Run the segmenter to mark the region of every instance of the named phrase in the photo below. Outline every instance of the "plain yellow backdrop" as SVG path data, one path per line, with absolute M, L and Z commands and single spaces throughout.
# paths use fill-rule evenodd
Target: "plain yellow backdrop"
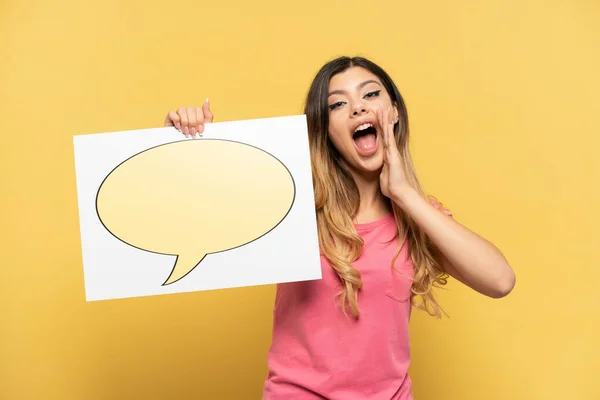
M 600 398 L 600 383 L 595 374 L 600 368 L 599 221 L 600 141 L 600 3 L 594 0 L 414 1 L 361 2 L 355 1 L 207 1 L 1 1 L 0 6 L 0 167 L 1 175 L 0 398 L 10 400 L 30 399 L 259 399 L 266 370 L 265 359 L 270 340 L 274 286 L 269 286 L 85 303 L 72 142 L 73 135 L 161 126 L 167 111 L 180 105 L 200 105 L 208 95 L 218 121 L 300 114 L 308 85 L 321 64 L 341 54 L 368 56 L 391 72 L 406 99 L 411 117 L 413 153 L 424 187 L 451 208 L 458 220 L 500 246 L 517 272 L 515 292 L 503 300 L 487 299 L 452 281 L 439 296 L 449 317 L 439 321 L 416 311 L 411 322 L 414 388 L 417 400 L 499 399 L 588 400 Z M 181 206 L 197 208 L 202 199 L 186 199 Z

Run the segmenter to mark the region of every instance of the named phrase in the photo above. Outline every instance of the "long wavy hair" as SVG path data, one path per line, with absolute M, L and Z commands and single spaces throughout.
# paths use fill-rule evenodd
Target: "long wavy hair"
M 361 253 L 363 241 L 356 231 L 353 222 L 359 208 L 360 198 L 358 189 L 347 166 L 331 141 L 328 134 L 329 118 L 327 98 L 329 83 L 333 76 L 355 66 L 364 68 L 378 77 L 387 91 L 394 106 L 398 109 L 399 119 L 394 128 L 394 136 L 403 161 L 408 181 L 423 198 L 427 198 L 422 189 L 415 171 L 409 149 L 409 128 L 407 111 L 404 100 L 390 76 L 378 65 L 363 57 L 339 57 L 325 64 L 317 73 L 309 89 L 306 99 L 305 112 L 307 119 L 312 166 L 319 241 L 322 254 L 328 259 L 341 281 L 342 289 L 339 295 L 341 306 L 346 316 L 348 308 L 354 317 L 359 316 L 358 293 L 362 286 L 360 272 L 351 265 Z M 433 255 L 434 251 L 431 242 L 422 229 L 397 206 L 392 201 L 392 209 L 397 227 L 397 238 L 406 239 L 409 254 L 414 265 L 414 276 L 411 288 L 411 304 L 440 318 L 442 311 L 432 292 L 433 287 L 447 284 L 447 276 Z M 398 248 L 391 262 L 392 268 L 405 240 L 399 240 Z M 419 304 L 416 300 L 416 296 L 420 296 L 422 300 Z

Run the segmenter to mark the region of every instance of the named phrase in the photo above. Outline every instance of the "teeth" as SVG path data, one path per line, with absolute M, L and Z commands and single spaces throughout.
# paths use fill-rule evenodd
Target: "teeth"
M 371 123 L 366 123 L 364 124 L 363 124 L 357 127 L 355 131 L 356 132 L 360 130 L 363 130 L 373 126 Z

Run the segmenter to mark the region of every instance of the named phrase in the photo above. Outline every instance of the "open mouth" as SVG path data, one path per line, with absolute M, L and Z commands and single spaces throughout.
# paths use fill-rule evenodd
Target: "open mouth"
M 365 123 L 358 127 L 355 131 L 353 135 L 353 140 L 359 152 L 364 153 L 371 153 L 375 151 L 377 147 L 377 131 L 375 127 L 370 123 Z

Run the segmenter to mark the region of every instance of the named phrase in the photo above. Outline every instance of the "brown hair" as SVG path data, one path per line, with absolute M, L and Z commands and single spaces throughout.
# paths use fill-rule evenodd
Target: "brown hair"
M 339 293 L 342 307 L 345 314 L 348 307 L 354 316 L 359 316 L 358 292 L 362 285 L 360 274 L 352 265 L 360 254 L 363 242 L 354 228 L 353 220 L 358 210 L 360 199 L 358 189 L 350 173 L 338 152 L 333 145 L 328 134 L 329 116 L 327 98 L 329 83 L 333 76 L 355 66 L 364 68 L 378 77 L 387 91 L 394 106 L 398 109 L 399 120 L 394 127 L 394 134 L 398 148 L 403 160 L 407 178 L 412 186 L 425 198 L 415 171 L 409 149 L 409 132 L 408 117 L 405 103 L 398 89 L 388 74 L 380 67 L 371 61 L 361 57 L 339 57 L 325 64 L 318 72 L 311 85 L 306 98 L 305 112 L 307 119 L 315 196 L 319 242 L 322 254 L 329 260 L 341 281 L 343 290 Z M 416 307 L 427 311 L 432 315 L 441 316 L 441 310 L 431 291 L 434 286 L 445 285 L 447 276 L 432 254 L 433 250 L 431 242 L 421 228 L 398 207 L 393 203 L 392 207 L 398 230 L 398 237 L 407 238 L 408 251 L 413 263 L 415 272 L 412 287 L 411 301 Z M 396 254 L 391 261 L 393 265 L 401 249 L 401 239 Z M 415 295 L 421 296 L 423 302 L 419 305 L 415 300 Z

